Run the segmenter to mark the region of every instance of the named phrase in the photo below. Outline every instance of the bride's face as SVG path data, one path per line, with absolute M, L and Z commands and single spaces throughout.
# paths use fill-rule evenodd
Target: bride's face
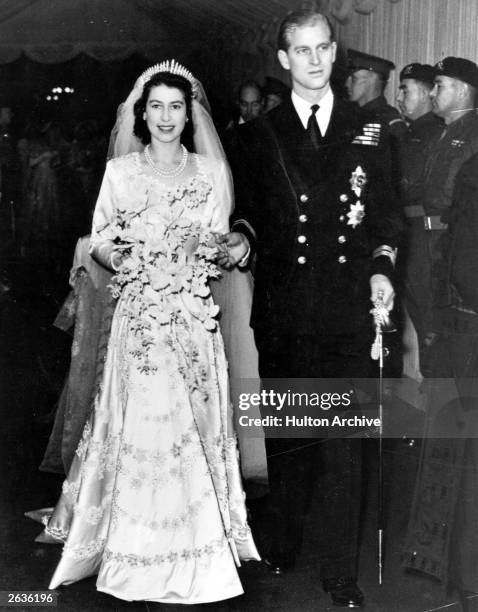
M 180 89 L 169 87 L 165 85 L 160 85 L 153 87 L 150 91 L 143 117 L 151 134 L 152 140 L 157 140 L 161 142 L 172 142 L 179 139 L 184 129 L 187 119 L 186 104 L 184 94 Z

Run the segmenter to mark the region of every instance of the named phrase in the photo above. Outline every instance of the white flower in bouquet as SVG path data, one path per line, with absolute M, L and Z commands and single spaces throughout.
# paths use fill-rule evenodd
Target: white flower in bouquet
M 118 211 L 113 221 L 102 230 L 102 236 L 109 238 L 124 255 L 121 267 L 113 278 L 112 291 L 115 298 L 125 293 L 125 298 L 135 304 L 127 311 L 130 328 L 134 333 L 133 347 L 130 352 L 137 359 L 139 369 L 147 373 L 158 369 L 150 360 L 150 349 L 153 344 L 153 325 L 165 325 L 184 321 L 184 309 L 210 331 L 214 331 L 218 325 L 216 319 L 219 308 L 208 299 L 210 295 L 209 280 L 221 276 L 215 261 L 217 253 L 212 234 L 204 230 L 200 223 L 188 218 L 184 202 L 187 198 L 188 208 L 195 207 L 205 201 L 211 188 L 205 183 L 196 181 L 185 186 L 181 186 L 166 195 L 170 214 L 166 216 L 153 210 Z M 173 298 L 179 296 L 181 301 Z

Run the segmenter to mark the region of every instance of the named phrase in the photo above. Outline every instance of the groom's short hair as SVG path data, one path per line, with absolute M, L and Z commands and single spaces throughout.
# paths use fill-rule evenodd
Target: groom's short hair
M 331 22 L 327 16 L 315 10 L 304 9 L 291 12 L 284 18 L 280 25 L 278 33 L 278 39 L 277 43 L 278 49 L 287 51 L 290 45 L 290 37 L 293 31 L 299 28 L 307 26 L 313 26 L 317 23 L 322 23 L 329 29 L 331 42 L 335 39 L 334 29 Z

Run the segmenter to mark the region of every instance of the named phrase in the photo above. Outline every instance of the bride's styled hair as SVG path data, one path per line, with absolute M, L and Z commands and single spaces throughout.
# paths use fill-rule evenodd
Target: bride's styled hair
M 188 144 L 192 142 L 192 102 L 193 94 L 191 82 L 186 78 L 180 75 L 167 72 L 158 72 L 151 77 L 143 86 L 142 93 L 139 99 L 134 104 L 133 110 L 134 114 L 134 123 L 133 132 L 145 146 L 152 139 L 149 130 L 143 117 L 151 89 L 157 86 L 163 85 L 170 88 L 174 88 L 179 90 L 183 93 L 186 106 L 186 113 L 189 121 L 186 125 L 180 140 L 186 140 Z
M 107 160 L 134 152 L 142 152 L 150 139 L 150 133 L 144 135 L 147 140 L 146 144 L 142 139 L 143 134 L 137 135 L 136 126 L 137 111 L 142 121 L 144 111 L 151 87 L 161 84 L 171 87 L 175 87 L 184 92 L 188 115 L 190 118 L 182 135 L 183 142 L 188 149 L 208 158 L 219 161 L 224 170 L 226 180 L 222 181 L 223 185 L 223 193 L 220 199 L 229 202 L 228 206 L 232 206 L 233 198 L 232 178 L 222 145 L 210 115 L 210 107 L 202 84 L 183 66 L 173 59 L 166 60 L 147 69 L 138 77 L 132 90 L 125 101 L 118 108 L 116 121 L 111 133 Z M 188 133 L 192 134 L 191 147 L 187 141 L 186 137 Z

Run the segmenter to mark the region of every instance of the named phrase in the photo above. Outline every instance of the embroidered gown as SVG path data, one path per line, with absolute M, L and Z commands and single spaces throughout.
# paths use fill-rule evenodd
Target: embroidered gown
M 248 525 L 239 469 L 236 440 L 227 416 L 229 397 L 227 366 L 221 334 L 210 321 L 214 310 L 211 297 L 186 289 L 168 292 L 173 283 L 185 280 L 166 276 L 161 269 L 155 292 L 148 288 L 154 319 L 148 336 L 138 336 L 138 321 L 142 321 L 135 283 L 123 287 L 114 315 L 102 383 L 58 503 L 45 529 L 46 536 L 65 541 L 62 557 L 51 581 L 50 589 L 98 573 L 97 589 L 122 599 L 194 604 L 231 598 L 243 592 L 236 568 L 240 559 L 259 559 Z M 119 210 L 135 214 L 151 240 L 166 241 L 170 254 L 192 258 L 201 233 L 227 231 L 230 205 L 218 199 L 226 169 L 220 162 L 190 154 L 185 172 L 177 179 L 155 177 L 137 152 L 109 161 L 94 214 L 91 247 L 93 256 L 106 263 L 114 247 L 109 235 L 112 222 Z

